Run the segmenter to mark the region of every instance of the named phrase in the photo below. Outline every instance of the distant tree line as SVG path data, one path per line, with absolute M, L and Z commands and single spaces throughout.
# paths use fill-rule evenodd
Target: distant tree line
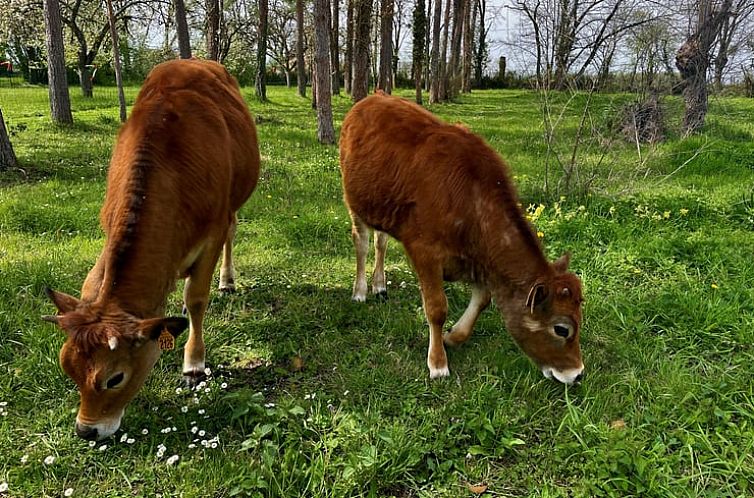
M 93 82 L 118 79 L 139 83 L 154 64 L 177 56 L 210 58 L 222 63 L 244 84 L 254 84 L 257 97 L 264 102 L 267 83 L 276 81 L 291 86 L 295 77 L 300 95 L 305 96 L 307 81 L 312 87 L 312 99 L 321 119 L 328 119 L 329 97 L 343 90 L 356 102 L 376 87 L 389 94 L 398 83 L 415 88 L 418 103 L 427 91 L 429 103 L 447 101 L 475 88 L 507 84 L 558 90 L 569 88 L 615 88 L 616 82 L 639 92 L 675 91 L 684 93 L 688 110 L 686 125 L 691 132 L 703 123 L 710 75 L 716 88 L 721 89 L 727 74 L 735 71 L 754 84 L 753 0 L 517 0 L 493 7 L 485 0 L 175 0 L 160 2 L 144 0 L 109 0 L 105 6 L 101 0 L 0 0 L 0 58 L 15 66 L 28 79 L 49 80 L 51 100 L 59 104 L 53 114 L 59 122 L 69 122 L 62 86 L 74 77 L 83 97 L 93 96 Z M 509 40 L 490 40 L 490 28 L 507 16 L 517 24 L 517 34 Z M 490 51 L 493 46 L 529 70 L 522 74 L 506 73 L 506 58 L 490 63 Z M 321 140 L 328 141 L 328 127 L 323 126 Z M 400 61 L 408 53 L 410 61 Z

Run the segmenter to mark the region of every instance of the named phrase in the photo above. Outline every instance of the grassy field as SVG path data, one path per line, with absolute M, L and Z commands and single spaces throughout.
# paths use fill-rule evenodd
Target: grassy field
M 39 317 L 54 310 L 43 293 L 46 285 L 76 295 L 103 242 L 96 220 L 104 191 L 107 161 L 118 126 L 115 94 L 86 101 L 74 96 L 75 126 L 67 130 L 51 126 L 44 88 L 0 88 L 0 101 L 23 169 L 0 175 L 0 485 L 7 484 L 6 496 L 331 496 L 462 497 L 484 488 L 489 496 L 754 496 L 754 100 L 714 99 L 704 135 L 684 140 L 671 132 L 667 143 L 638 152 L 632 143 L 617 143 L 601 163 L 597 144 L 579 159 L 599 174 L 589 196 L 542 196 L 545 149 L 537 96 L 521 91 L 479 92 L 431 110 L 451 121 L 460 121 L 482 135 L 510 162 L 521 196 L 552 258 L 571 250 L 573 269 L 582 276 L 586 295 L 582 349 L 587 371 L 585 383 L 570 388 L 545 379 L 515 347 L 494 307 L 483 314 L 474 337 L 465 346 L 449 351 L 451 378 L 430 382 L 425 363 L 427 332 L 417 282 L 397 242 L 388 249 L 389 301 L 350 302 L 354 262 L 348 217 L 341 200 L 336 147 L 316 144 L 314 111 L 291 90 L 271 87 L 269 104 L 255 103 L 250 89 L 244 93 L 257 120 L 264 167 L 259 187 L 242 211 L 236 247 L 239 293 L 225 296 L 213 291 L 207 321 L 208 362 L 214 374 L 202 391 L 181 389 L 181 350 L 164 354 L 141 393 L 131 404 L 116 436 L 92 446 L 73 435 L 78 393 L 56 362 L 64 335 Z M 572 100 L 561 124 L 562 144 L 572 143 L 584 98 Z M 593 104 L 598 125 L 612 120 L 612 110 L 628 96 L 600 96 Z M 470 295 L 464 285 L 448 285 L 451 319 L 460 317 Z M 349 107 L 349 100 L 335 98 L 336 127 Z M 180 313 L 179 292 L 171 297 L 170 313 Z M 670 101 L 670 116 L 677 118 L 679 102 Z

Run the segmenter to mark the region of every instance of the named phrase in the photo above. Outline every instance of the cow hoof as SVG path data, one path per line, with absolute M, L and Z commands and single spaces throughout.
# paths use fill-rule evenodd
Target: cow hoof
M 187 388 L 191 389 L 195 389 L 200 383 L 204 381 L 207 377 L 204 371 L 189 371 L 187 372 L 183 372 L 183 376 L 184 382 Z
M 430 372 L 430 378 L 433 379 L 448 377 L 450 374 L 449 369 L 446 365 L 445 367 L 439 368 L 433 368 L 431 367 L 429 368 Z
M 375 293 L 376 298 L 380 301 L 385 301 L 388 299 L 388 295 L 387 290 L 381 290 Z
M 352 301 L 362 303 L 366 301 L 366 295 L 362 294 L 354 294 L 352 297 Z
M 465 343 L 468 339 L 470 335 L 463 335 L 451 329 L 450 331 L 444 334 L 443 339 L 444 344 L 449 346 L 456 347 L 461 345 Z
M 234 284 L 227 284 L 225 285 L 220 285 L 218 289 L 221 293 L 226 294 L 231 294 L 236 292 L 236 288 Z

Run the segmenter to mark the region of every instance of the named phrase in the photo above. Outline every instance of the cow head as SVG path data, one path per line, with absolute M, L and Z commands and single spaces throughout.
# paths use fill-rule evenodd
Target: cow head
M 126 406 L 138 392 L 162 352 L 158 341 L 165 330 L 175 338 L 188 326 L 188 320 L 182 317 L 139 319 L 125 312 L 113 304 L 85 303 L 71 296 L 48 289 L 47 293 L 58 309 L 58 315 L 43 318 L 48 321 L 55 323 L 67 333 L 67 339 L 60 352 L 60 363 L 64 371 L 72 378 L 79 388 L 81 402 L 76 421 L 76 433 L 84 439 L 97 440 L 110 436 L 118 429 Z
M 551 264 L 551 271 L 540 280 L 534 282 L 532 286 L 519 291 L 505 307 L 505 312 L 507 327 L 519 346 L 538 366 L 546 377 L 555 379 L 569 385 L 582 379 L 584 367 L 581 356 L 579 341 L 581 318 L 582 291 L 580 279 L 574 274 L 567 271 L 570 257 L 566 254 Z

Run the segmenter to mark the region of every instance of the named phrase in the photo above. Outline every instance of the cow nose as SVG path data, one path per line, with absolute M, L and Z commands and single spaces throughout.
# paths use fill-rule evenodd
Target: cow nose
M 585 375 L 583 371 L 577 375 L 574 380 L 574 383 L 578 383 L 581 382 Z
M 76 423 L 76 434 L 80 437 L 85 440 L 96 440 L 98 433 L 97 429 L 92 427 Z

